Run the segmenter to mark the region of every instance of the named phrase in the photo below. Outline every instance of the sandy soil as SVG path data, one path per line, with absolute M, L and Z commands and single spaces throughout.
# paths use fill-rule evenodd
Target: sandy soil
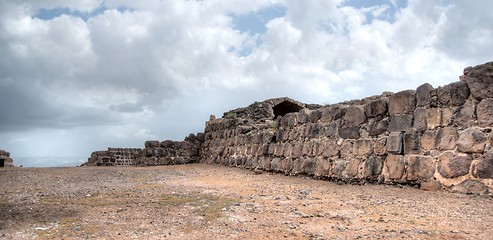
M 136 167 L 30 168 L 12 168 L 0 169 L 0 239 L 153 239 L 391 239 L 493 239 L 493 198 L 484 196 L 464 195 L 445 192 L 429 192 L 406 187 L 376 185 L 354 186 L 267 173 L 258 175 L 246 170 L 199 164 L 182 166 L 171 166 L 140 168 Z

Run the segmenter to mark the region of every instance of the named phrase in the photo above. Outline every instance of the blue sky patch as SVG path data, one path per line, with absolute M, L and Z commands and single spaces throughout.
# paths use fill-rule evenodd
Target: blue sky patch
M 392 23 L 395 22 L 395 16 L 399 9 L 405 8 L 407 5 L 407 0 L 374 0 L 370 1 L 366 0 L 347 0 L 345 3 L 346 6 L 354 7 L 359 9 L 364 8 L 369 8 L 374 6 L 378 6 L 387 5 L 388 8 L 382 15 L 379 19 L 383 19 L 388 21 Z M 371 12 L 367 12 L 366 17 L 367 23 L 370 24 L 374 20 L 374 16 Z
M 285 15 L 287 10 L 286 8 L 278 5 L 268 6 L 270 7 L 263 8 L 257 11 L 248 13 L 249 14 L 238 15 L 232 14 L 234 28 L 242 32 L 247 32 L 252 35 L 265 33 L 267 29 L 265 25 L 271 20 L 277 18 L 281 17 Z
M 103 12 L 109 8 L 107 8 L 103 6 L 100 6 L 100 7 L 90 12 L 72 11 L 70 8 L 66 7 L 60 7 L 49 9 L 40 9 L 33 17 L 38 18 L 44 20 L 50 20 L 56 17 L 58 17 L 62 15 L 68 15 L 78 17 L 86 21 L 90 18 L 98 15 L 103 13 Z M 131 11 L 131 9 L 124 7 L 119 7 L 116 9 L 120 12 Z

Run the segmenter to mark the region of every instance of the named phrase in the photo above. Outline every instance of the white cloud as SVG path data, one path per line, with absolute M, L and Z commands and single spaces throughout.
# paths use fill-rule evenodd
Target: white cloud
M 62 142 L 79 155 L 108 146 L 141 147 L 146 138 L 163 138 L 182 139 L 190 132 L 201 131 L 209 114 L 221 115 L 224 111 L 271 97 L 288 96 L 304 102 L 331 103 L 392 91 L 414 88 L 427 81 L 436 87 L 456 80 L 464 67 L 489 61 L 493 53 L 492 32 L 489 0 L 474 5 L 464 1 L 424 1 L 410 0 L 405 8 L 395 2 L 362 8 L 346 5 L 346 1 L 338 0 L 301 1 L 283 0 L 227 1 L 215 0 L 193 1 L 113 1 L 23 1 L 0 2 L 0 109 L 4 114 L 0 119 L 0 139 L 26 139 L 22 144 L 0 141 L 0 145 L 20 157 L 47 153 L 28 147 L 41 139 L 41 133 L 53 136 L 44 144 L 52 151 Z M 286 15 L 267 20 L 265 33 L 249 34 L 238 29 L 233 24 L 235 16 L 254 13 L 273 6 L 286 8 Z M 41 9 L 49 10 L 53 8 L 67 8 L 71 11 L 46 19 L 34 17 Z M 74 12 L 85 12 L 87 18 L 82 19 Z M 63 136 L 58 133 L 58 128 L 68 132 Z

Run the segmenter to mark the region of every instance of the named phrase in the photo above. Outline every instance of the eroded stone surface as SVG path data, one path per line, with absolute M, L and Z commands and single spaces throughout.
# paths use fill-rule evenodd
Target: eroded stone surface
M 442 154 L 439 158 L 438 170 L 441 175 L 447 178 L 453 178 L 465 175 L 469 173 L 472 160 L 472 156 L 468 154 L 455 154 L 452 152 L 447 152 Z

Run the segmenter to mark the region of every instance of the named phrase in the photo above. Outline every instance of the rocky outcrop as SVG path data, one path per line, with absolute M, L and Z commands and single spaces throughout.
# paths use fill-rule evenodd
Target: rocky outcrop
M 0 167 L 13 167 L 13 160 L 10 156 L 10 153 L 4 150 L 1 150 L 0 148 Z
M 168 165 L 174 165 L 198 162 L 200 154 L 200 148 L 204 138 L 204 134 L 200 133 L 196 135 L 191 134 L 183 141 L 174 141 L 168 140 L 160 142 L 158 141 L 146 141 L 144 149 L 136 148 L 109 148 L 105 151 L 95 151 L 84 165 L 89 166 L 145 166 Z
M 493 119 L 493 62 L 464 70 L 463 81 L 436 88 L 426 83 L 416 89 L 394 93 L 385 93 L 381 95 L 327 106 L 314 106 L 310 107 L 287 98 L 272 99 L 228 112 L 221 119 L 212 119 L 206 123 L 205 140 L 202 146 L 201 162 L 219 164 L 251 169 L 278 172 L 291 175 L 303 174 L 318 178 L 348 182 L 371 182 L 408 184 L 420 186 L 427 190 L 445 188 L 453 191 L 482 193 L 493 192 Z M 282 106 L 290 106 L 280 114 L 274 114 Z

